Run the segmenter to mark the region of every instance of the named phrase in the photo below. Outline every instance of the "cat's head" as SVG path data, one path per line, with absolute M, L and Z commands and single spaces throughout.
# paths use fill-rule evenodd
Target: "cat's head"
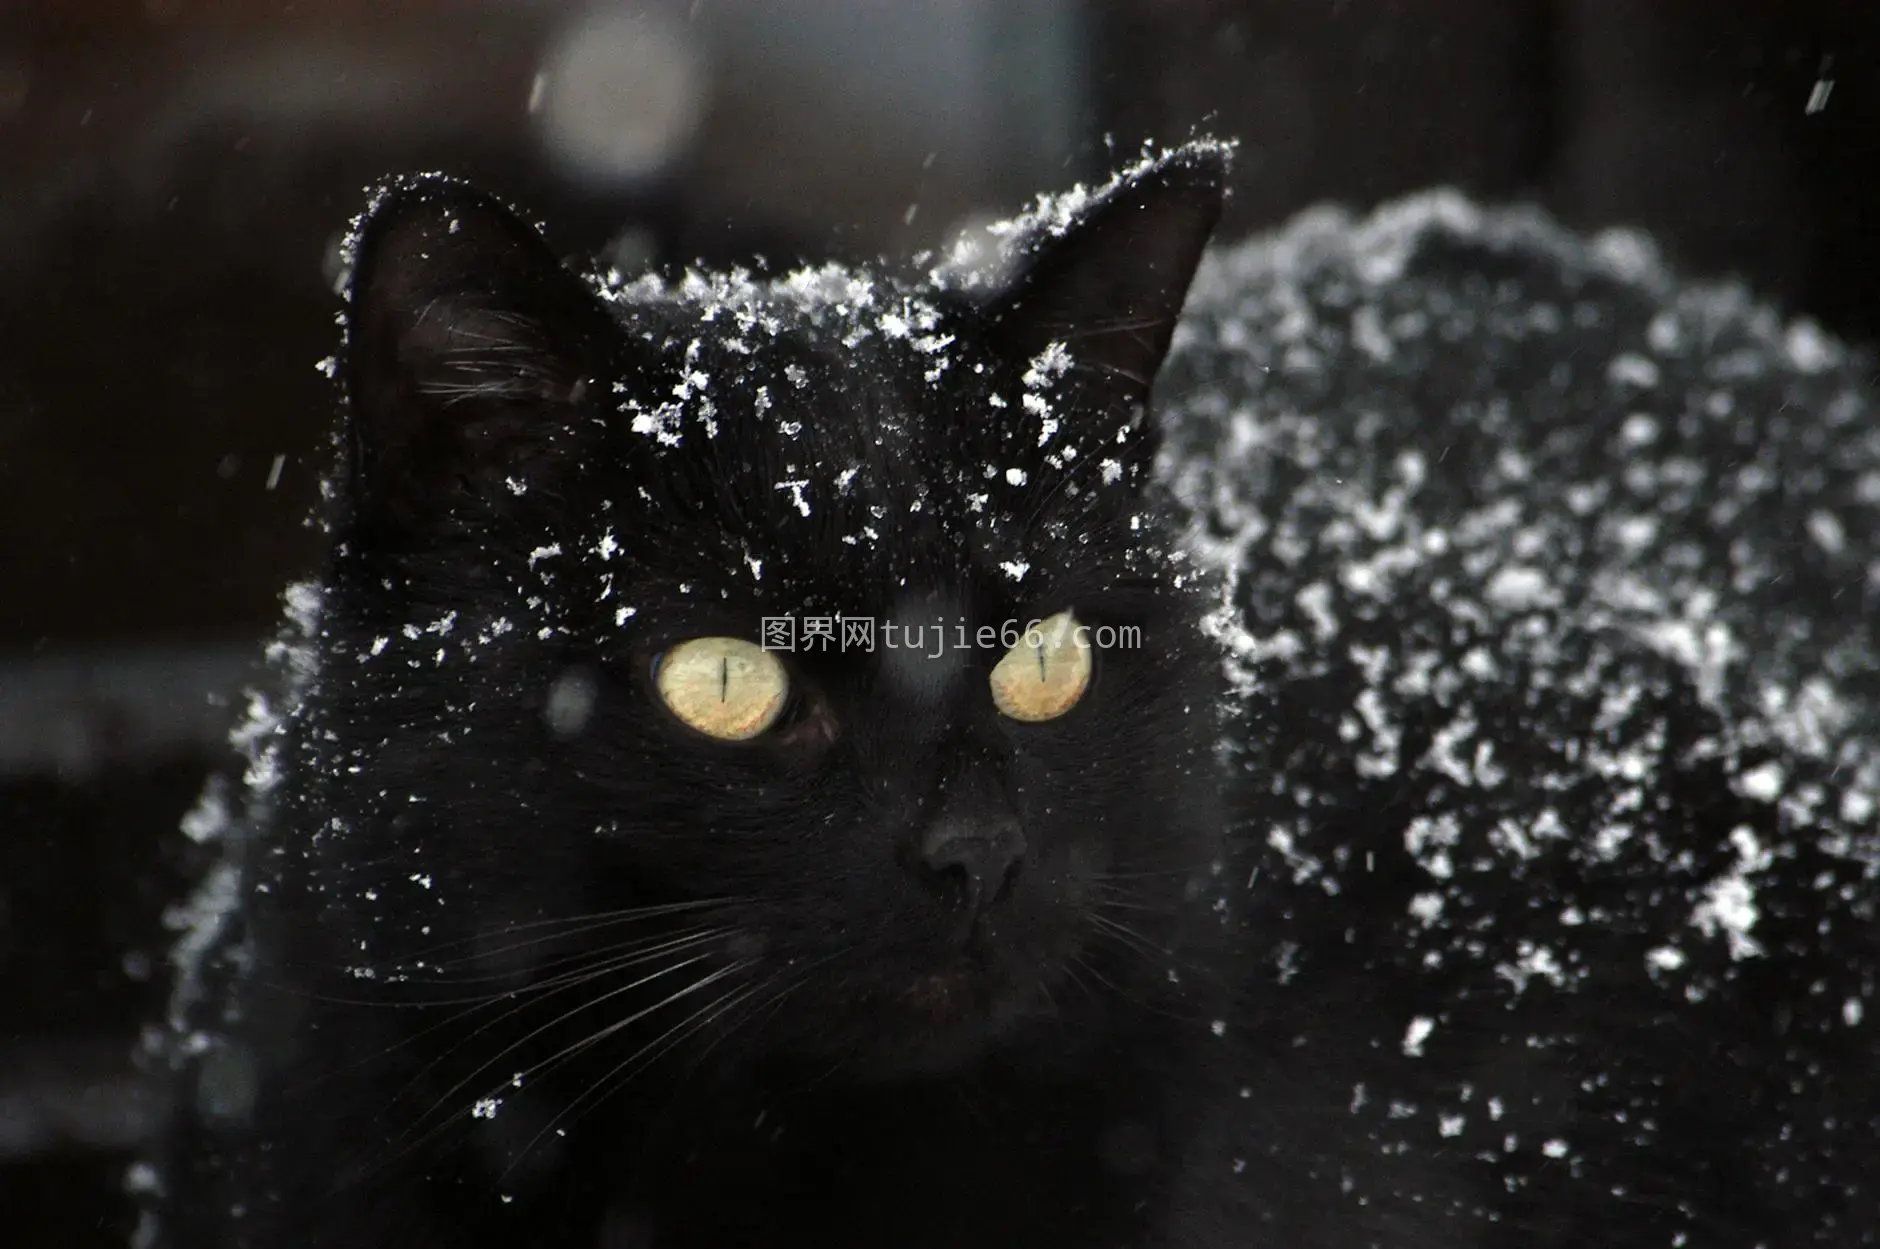
M 533 229 L 491 199 L 445 179 L 408 180 L 387 188 L 355 233 L 345 378 L 350 404 L 323 677 L 324 803 L 370 834 L 419 918 L 487 928 L 662 906 L 676 988 L 699 985 L 689 1005 L 792 1051 L 854 1060 L 859 1071 L 948 1065 L 1003 1038 L 1104 1017 L 1166 981 L 1218 846 L 1210 757 L 1217 662 L 1197 628 L 1202 586 L 1178 554 L 1151 477 L 1156 441 L 1148 394 L 1222 196 L 1222 153 L 1197 146 L 1155 159 L 1082 203 L 1039 214 L 1015 244 L 1016 273 L 997 290 L 829 269 L 762 283 L 741 275 L 609 284 L 566 270 Z M 415 920 L 376 947 L 395 960 L 420 946 Z

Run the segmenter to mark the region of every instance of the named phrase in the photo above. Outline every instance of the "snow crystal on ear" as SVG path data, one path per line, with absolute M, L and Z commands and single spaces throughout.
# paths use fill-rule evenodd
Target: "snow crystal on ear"
M 1115 171 L 1105 182 L 1093 187 L 1078 183 L 1066 190 L 1037 195 L 1031 206 L 1010 219 L 979 223 L 961 234 L 927 276 L 934 284 L 945 289 L 988 290 L 1002 286 L 1011 273 L 1015 257 L 1045 238 L 1060 237 L 1092 209 L 1118 192 L 1120 188 L 1154 172 L 1204 154 L 1231 160 L 1237 148 L 1236 142 L 1204 138 L 1166 149 L 1148 143 L 1134 162 Z

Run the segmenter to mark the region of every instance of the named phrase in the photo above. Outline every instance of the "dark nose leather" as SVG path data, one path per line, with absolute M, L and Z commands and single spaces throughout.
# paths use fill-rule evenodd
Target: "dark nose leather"
M 975 914 L 997 903 L 1009 889 L 1028 846 L 1016 818 L 1005 817 L 986 820 L 941 819 L 925 832 L 918 849 L 924 878 L 945 899 L 958 900 Z

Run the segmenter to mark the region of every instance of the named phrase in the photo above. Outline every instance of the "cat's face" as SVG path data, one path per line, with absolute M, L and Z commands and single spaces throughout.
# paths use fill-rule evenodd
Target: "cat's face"
M 1141 407 L 1219 199 L 1217 157 L 1194 153 L 1126 182 L 1062 236 L 1037 245 L 1010 291 L 983 299 L 828 272 L 766 287 L 738 280 L 633 285 L 605 299 L 559 267 L 530 231 L 483 197 L 436 180 L 397 188 L 370 213 L 358 238 L 348 376 L 353 437 L 333 603 L 358 659 L 351 707 L 403 702 L 402 725 L 368 709 L 351 723 L 381 741 L 380 766 L 432 793 L 471 788 L 456 834 L 505 889 L 477 888 L 484 905 L 517 922 L 667 906 L 665 929 L 707 1003 L 789 1049 L 885 1072 L 950 1065 L 1009 1035 L 1101 1017 L 1167 977 L 1217 849 L 1209 767 L 1215 662 L 1197 628 L 1201 587 L 1174 551 L 1147 484 L 1155 437 Z M 413 719 L 454 725 L 448 750 Z

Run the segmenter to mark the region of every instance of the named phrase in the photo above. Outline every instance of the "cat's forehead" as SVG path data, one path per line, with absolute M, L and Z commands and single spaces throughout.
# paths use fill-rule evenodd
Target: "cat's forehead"
M 981 336 L 968 305 L 932 288 L 911 290 L 879 274 L 828 266 L 765 282 L 743 274 L 691 275 L 672 285 L 645 278 L 610 295 L 626 335 L 652 350 L 658 366 L 621 375 L 608 402 L 636 454 L 617 490 L 641 495 L 656 528 L 674 527 L 672 543 L 647 542 L 645 556 L 687 582 L 725 579 L 770 594 L 787 584 L 841 587 L 851 599 L 867 583 L 899 605 L 908 592 L 960 587 L 980 578 L 1017 589 L 1040 583 L 1076 541 L 1093 495 L 1115 491 L 1119 507 L 1131 503 L 1097 448 L 1087 472 L 1063 479 L 1090 434 L 1051 402 L 1063 369 L 1001 360 Z
M 762 282 L 745 273 L 691 274 L 671 286 L 646 278 L 611 295 L 626 332 L 656 353 L 657 367 L 614 380 L 612 404 L 627 428 L 667 452 L 674 472 L 705 464 L 715 472 L 734 467 L 751 478 L 744 484 L 787 493 L 799 515 L 807 492 L 830 498 L 867 498 L 877 505 L 919 511 L 921 498 L 968 484 L 1002 399 L 994 392 L 995 360 L 975 339 L 967 317 L 930 290 L 913 290 L 880 274 L 830 265 Z M 998 476 L 1007 466 L 980 466 L 979 476 Z
M 874 360 L 924 361 L 927 380 L 939 382 L 946 374 L 960 345 L 955 304 L 941 288 L 914 288 L 886 273 L 829 264 L 773 278 L 759 278 L 740 268 L 724 272 L 689 271 L 674 283 L 649 274 L 630 283 L 604 283 L 603 292 L 630 328 L 651 311 L 669 338 L 681 337 L 691 329 L 703 348 L 724 359 L 759 358 L 769 350 L 861 353 Z

